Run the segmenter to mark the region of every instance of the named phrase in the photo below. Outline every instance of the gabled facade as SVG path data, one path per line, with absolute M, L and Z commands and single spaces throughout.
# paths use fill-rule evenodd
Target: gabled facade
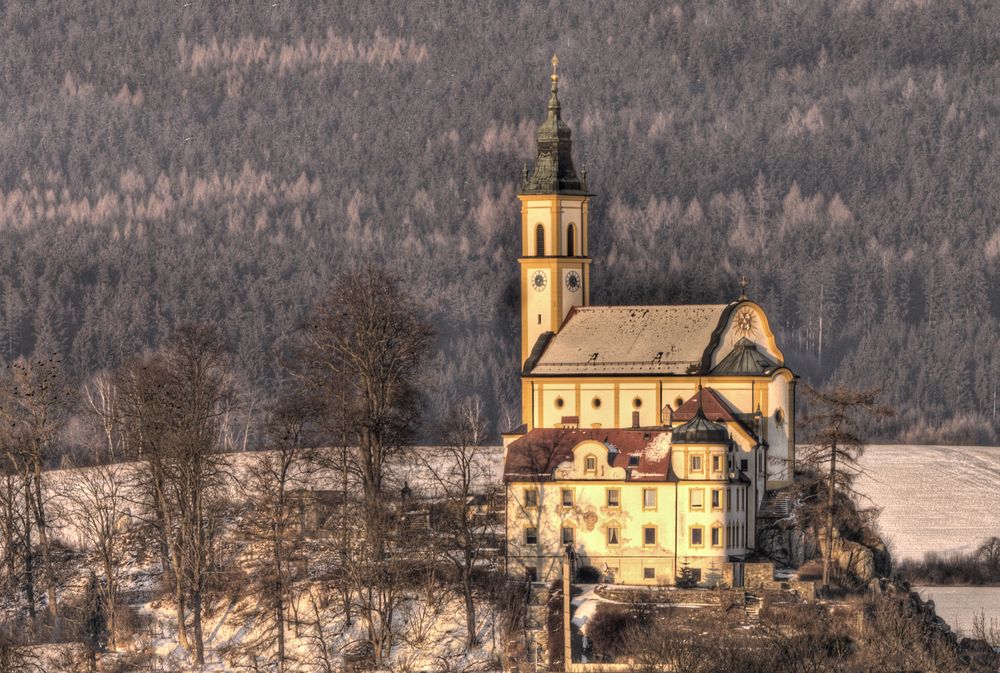
M 754 547 L 757 510 L 766 492 L 792 484 L 795 455 L 795 376 L 787 366 L 763 308 L 744 294 L 727 304 L 656 306 L 590 306 L 589 191 L 573 165 L 570 130 L 562 119 L 554 67 L 546 119 L 538 129 L 536 164 L 525 168 L 521 193 L 521 340 L 522 426 L 504 436 L 509 570 L 543 577 L 567 549 L 618 582 L 673 582 L 686 558 L 701 574 L 703 584 L 739 581 L 740 561 Z

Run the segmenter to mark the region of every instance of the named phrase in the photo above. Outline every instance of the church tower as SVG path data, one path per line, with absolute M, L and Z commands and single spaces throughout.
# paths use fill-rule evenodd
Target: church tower
M 537 155 L 531 172 L 525 165 L 522 188 L 518 196 L 521 202 L 522 250 L 519 259 L 521 274 L 521 356 L 522 368 L 530 358 L 542 335 L 556 332 L 572 307 L 589 305 L 590 290 L 588 244 L 589 194 L 586 187 L 586 171 L 580 180 L 573 165 L 571 147 L 571 130 L 561 118 L 558 91 L 557 57 L 552 57 L 551 91 L 546 118 L 537 131 Z

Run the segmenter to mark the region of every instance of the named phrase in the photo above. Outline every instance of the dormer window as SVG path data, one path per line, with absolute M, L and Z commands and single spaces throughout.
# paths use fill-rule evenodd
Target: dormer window
M 588 455 L 585 459 L 584 464 L 584 468 L 585 472 L 590 473 L 596 473 L 597 466 L 596 463 L 596 457 L 592 455 Z

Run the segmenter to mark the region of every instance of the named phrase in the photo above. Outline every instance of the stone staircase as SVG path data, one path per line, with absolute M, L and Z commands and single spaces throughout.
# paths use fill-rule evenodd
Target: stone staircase
M 757 624 L 760 620 L 760 615 L 763 605 L 761 598 L 753 594 L 746 593 L 744 597 L 744 603 L 745 621 L 749 624 Z
M 774 491 L 769 491 L 766 495 L 761 505 L 759 512 L 759 517 L 777 520 L 786 518 L 790 515 L 793 508 L 793 503 L 792 492 L 788 489 Z

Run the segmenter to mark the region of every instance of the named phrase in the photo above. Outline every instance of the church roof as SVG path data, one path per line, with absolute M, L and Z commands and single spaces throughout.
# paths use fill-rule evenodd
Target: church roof
M 561 107 L 558 98 L 558 76 L 556 72 L 557 60 L 553 55 L 553 72 L 551 76 L 551 91 L 547 109 L 547 116 L 538 129 L 536 136 L 537 149 L 535 163 L 529 174 L 526 166 L 522 194 L 553 194 L 557 193 L 586 194 L 586 183 L 579 178 L 573 165 L 572 154 L 571 132 L 569 127 L 561 118 Z
M 708 420 L 705 415 L 700 405 L 693 418 L 685 423 L 673 429 L 672 438 L 672 444 L 725 444 L 731 441 L 729 432 L 725 425 Z
M 663 481 L 675 478 L 670 471 L 670 430 L 666 428 L 657 430 L 631 429 L 566 429 L 536 428 L 507 446 L 504 470 L 504 481 L 550 481 L 556 468 L 561 463 L 572 459 L 574 447 L 584 441 L 593 440 L 603 443 L 608 449 L 608 461 L 611 467 L 626 468 L 629 481 Z
M 735 410 L 711 387 L 705 387 L 672 412 L 671 421 L 690 421 L 697 415 L 700 406 L 703 415 L 711 421 L 720 422 L 736 422 L 740 420 Z
M 668 411 L 670 406 L 665 407 L 663 411 L 664 418 L 668 415 L 672 421 L 691 421 L 700 410 L 708 420 L 718 423 L 732 422 L 737 424 L 757 441 L 761 441 L 753 427 L 751 415 L 738 413 L 717 391 L 710 387 L 705 387 L 676 409 Z
M 734 346 L 732 351 L 712 369 L 711 374 L 752 375 L 758 375 L 767 372 L 778 365 L 767 355 L 759 350 L 755 343 L 743 336 Z
M 530 372 L 534 375 L 616 374 L 682 374 L 701 373 L 708 354 L 717 342 L 717 333 L 732 304 L 710 305 L 580 307 L 571 310 L 559 332 L 554 335 Z

